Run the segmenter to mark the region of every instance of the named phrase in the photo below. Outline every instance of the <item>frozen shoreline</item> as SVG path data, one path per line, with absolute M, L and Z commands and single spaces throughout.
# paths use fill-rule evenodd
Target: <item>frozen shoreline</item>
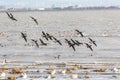
M 119 67 L 118 66 L 120 63 L 120 62 L 100 62 L 90 63 L 86 62 L 88 63 L 74 62 L 17 62 L 13 61 L 15 62 L 9 62 L 3 65 L 0 64 L 0 68 L 1 70 L 4 66 L 4 68 L 8 68 L 9 71 L 14 68 L 17 67 L 23 70 L 25 70 L 26 74 L 27 74 L 28 78 L 24 80 L 29 80 L 31 79 L 36 80 L 43 79 L 41 80 L 46 80 L 46 76 L 50 75 L 47 73 L 51 70 L 47 70 L 49 67 L 54 68 L 55 68 L 57 72 L 59 72 L 68 68 L 71 68 L 75 66 L 75 65 L 79 66 L 78 70 L 76 71 L 74 71 L 71 73 L 63 75 L 64 74 L 57 74 L 57 73 L 52 76 L 56 77 L 52 80 L 60 79 L 64 80 L 66 79 L 73 80 L 73 79 L 69 77 L 74 74 L 75 74 L 79 75 L 77 76 L 79 77 L 74 80 L 81 80 L 85 79 L 90 80 L 98 80 L 107 79 L 112 80 L 116 79 L 114 80 L 119 80 L 120 76 L 119 78 L 119 73 L 115 73 L 115 72 L 111 70 L 115 67 Z M 93 72 L 93 70 L 99 69 L 101 68 L 105 68 L 108 69 L 104 72 Z M 18 76 L 21 74 L 12 74 L 8 73 L 6 77 L 11 75 Z M 88 77 L 89 75 L 89 78 L 85 78 L 86 72 L 88 72 L 87 75 Z M 82 67 L 82 68 L 80 67 L 81 65 Z M 36 71 L 40 70 L 39 71 L 39 72 Z M 18 78 L 17 80 L 19 80 Z

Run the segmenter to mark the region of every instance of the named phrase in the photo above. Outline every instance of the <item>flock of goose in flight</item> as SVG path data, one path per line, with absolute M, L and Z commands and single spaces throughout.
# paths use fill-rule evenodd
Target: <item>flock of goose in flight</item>
M 84 43 L 72 38 L 70 39 L 65 38 L 64 40 L 66 44 L 67 42 L 67 45 L 75 51 L 76 51 L 76 48 L 74 47 L 84 45 L 89 49 L 92 51 L 93 51 L 92 45 L 93 47 L 93 45 L 97 47 L 96 41 L 89 37 L 88 36 L 89 43 L 87 42 Z M 39 40 L 41 44 L 41 45 L 45 46 L 49 45 L 44 41 L 53 41 L 61 46 L 63 46 L 63 42 L 62 44 L 61 40 L 58 39 L 54 36 L 44 31 L 42 31 L 42 38 L 39 38 Z M 26 43 L 28 42 L 28 37 L 26 33 L 22 32 L 21 31 L 21 36 Z M 6 13 L 10 19 L 14 21 L 18 21 L 13 15 L 13 14 L 6 12 Z M 73 30 L 78 34 L 76 35 L 80 35 L 81 38 L 84 38 L 85 37 L 83 33 L 77 29 Z M 35 44 L 38 49 L 39 47 L 39 45 L 38 40 L 34 39 L 31 39 L 32 43 L 33 41 L 34 43 Z M 30 16 L 30 17 L 36 24 L 37 26 L 38 24 L 38 23 L 37 19 L 33 18 L 35 17 Z M 26 73 L 22 74 L 21 73 L 21 77 L 24 79 L 28 78 L 27 77 Z M 49 73 L 50 74 L 53 75 L 56 74 L 56 71 L 54 70 Z M 73 74 L 72 77 L 72 78 L 76 78 L 79 76 L 77 74 Z M 120 70 L 116 68 L 112 69 L 116 72 L 119 72 L 120 74 Z M 65 74 L 67 72 L 65 71 L 69 71 L 69 68 L 68 70 L 64 70 L 63 69 L 62 74 Z M 1 77 L 5 77 L 5 73 L 3 72 L 0 76 Z M 49 79 L 51 79 L 51 76 L 50 75 L 46 77 Z M 57 57 L 54 58 L 58 58 L 59 60 L 60 56 L 59 54 Z M 75 68 L 75 70 L 77 66 L 76 65 L 73 69 Z M 5 54 L 4 57 L 6 56 Z
M 93 51 L 92 44 L 94 44 L 97 47 L 97 45 L 96 42 L 93 40 L 94 39 L 88 38 L 90 43 L 82 43 L 77 40 L 74 40 L 74 39 L 64 39 L 65 41 L 68 44 L 69 47 L 71 47 L 73 50 L 76 51 L 75 46 L 81 46 L 82 45 L 85 44 L 87 48 L 89 48 L 90 50 Z M 46 32 L 42 31 L 42 37 L 48 41 L 51 40 L 57 43 L 62 46 L 63 45 L 61 41 L 52 35 L 50 35 L 49 33 L 46 33 Z M 25 33 L 21 32 L 21 35 L 23 39 L 25 40 L 25 42 L 27 42 L 27 35 Z M 40 38 L 39 40 L 41 44 L 41 45 L 47 46 L 47 43 Z M 38 40 L 35 40 L 35 39 L 31 39 L 31 41 L 33 41 L 35 44 L 39 48 L 39 43 L 38 43 Z M 79 33 L 81 35 L 81 37 L 84 37 L 84 35 L 82 34 L 82 32 L 80 32 L 79 30 L 75 30 L 75 31 L 79 31 Z M 91 44 L 90 44 L 91 43 Z
M 95 41 L 93 39 L 89 38 L 88 38 L 90 43 L 82 43 L 77 40 L 71 39 L 64 39 L 65 41 L 68 45 L 70 47 L 75 51 L 76 51 L 75 45 L 76 46 L 80 46 L 84 44 L 85 44 L 87 48 L 88 48 L 92 51 L 93 51 L 92 44 L 96 46 L 97 48 L 97 45 Z M 52 40 L 53 40 L 57 43 L 62 46 L 62 45 L 61 41 L 52 35 L 43 31 L 42 32 L 42 37 L 46 39 L 47 41 Z M 6 13 L 11 20 L 18 21 L 11 13 L 6 12 Z M 24 42 L 27 42 L 27 34 L 23 32 L 21 32 L 21 34 L 22 38 L 26 41 Z M 84 37 L 83 33 L 77 29 L 75 29 L 75 30 L 78 36 L 79 35 L 82 37 Z M 33 41 L 38 48 L 39 48 L 38 40 L 32 39 L 30 40 Z M 38 24 L 38 23 L 37 19 L 33 18 L 35 17 L 30 16 L 30 17 L 36 24 L 37 26 Z M 42 45 L 47 46 L 47 43 L 45 42 L 40 38 L 39 41 L 40 41 Z
M 14 21 L 19 21 L 12 15 L 14 14 L 10 13 L 6 12 L 6 13 L 10 19 Z M 38 26 L 38 22 L 37 19 L 33 18 L 35 17 L 30 16 L 30 17 Z

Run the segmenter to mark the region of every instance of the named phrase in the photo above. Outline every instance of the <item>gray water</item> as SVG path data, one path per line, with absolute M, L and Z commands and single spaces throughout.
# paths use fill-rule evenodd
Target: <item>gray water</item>
M 3 47 L 0 47 L 0 60 L 2 61 L 4 57 L 3 56 L 3 55 L 7 55 L 5 58 L 9 61 L 58 61 L 58 60 L 54 58 L 56 56 L 61 54 L 59 62 L 60 61 L 67 61 L 96 62 L 94 61 L 103 62 L 119 62 L 120 60 L 120 14 L 120 10 L 87 10 L 83 11 L 65 11 L 37 12 L 12 12 L 12 13 L 16 18 L 18 20 L 17 22 L 10 20 L 6 14 L 4 13 L 0 13 L 0 42 Z M 64 38 L 70 39 L 72 38 L 84 43 L 86 42 L 89 43 L 88 37 L 89 37 L 96 41 L 97 45 L 97 47 L 96 48 L 93 44 L 92 46 L 93 48 L 93 52 L 84 45 L 82 46 L 76 46 L 76 51 L 72 51 L 74 50 L 68 46 L 65 42 Z M 46 41 L 42 36 L 42 31 L 48 32 L 49 33 L 57 38 L 61 41 L 63 45 L 61 46 L 53 41 Z M 39 38 L 43 39 L 49 45 L 45 46 L 40 45 L 38 49 L 36 46 L 30 39 L 34 39 L 38 40 L 39 45 L 40 44 L 39 39 Z M 20 33 L 21 31 L 26 32 L 28 41 L 27 43 L 25 42 Z M 75 29 L 82 31 L 85 36 L 85 37 L 82 38 L 81 36 L 76 34 Z M 39 25 L 36 25 L 33 21 L 29 16 L 31 16 L 35 17 L 38 21 Z M 30 44 L 32 46 L 25 46 L 26 44 Z M 94 56 L 89 56 L 92 54 Z

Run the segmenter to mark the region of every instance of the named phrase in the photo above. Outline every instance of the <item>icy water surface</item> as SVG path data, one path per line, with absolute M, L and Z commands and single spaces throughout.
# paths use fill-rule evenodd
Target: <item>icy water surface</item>
M 92 11 L 89 10 L 85 11 L 65 11 L 37 12 L 11 12 L 18 21 L 11 21 L 5 13 L 0 13 L 0 61 L 2 65 L 3 60 L 6 59 L 8 63 L 18 61 L 22 63 L 29 62 L 32 64 L 32 62 L 60 62 L 64 62 L 85 63 L 99 63 L 103 62 L 110 63 L 115 63 L 112 67 L 116 66 L 120 66 L 119 64 L 120 60 L 120 17 L 120 11 L 118 10 L 94 10 Z M 97 47 L 92 44 L 93 51 L 87 48 L 85 44 L 80 46 L 75 46 L 76 50 L 75 52 L 71 47 L 69 47 L 65 41 L 65 39 L 72 39 L 77 40 L 83 43 L 90 43 L 89 38 L 88 40 L 89 37 L 96 41 Z M 46 32 L 54 36 L 62 42 L 62 46 L 52 40 L 47 41 L 42 36 L 42 31 Z M 27 34 L 27 44 L 21 36 L 21 32 L 23 32 Z M 85 37 L 82 37 L 76 33 L 75 29 L 79 29 L 83 33 Z M 33 16 L 37 19 L 39 24 L 37 26 L 34 22 L 29 16 Z M 35 44 L 30 40 L 33 39 L 38 40 L 39 48 L 37 48 Z M 45 46 L 41 45 L 39 40 L 40 38 L 45 42 L 47 43 L 47 46 Z M 99 77 L 94 80 L 101 80 L 104 78 L 104 79 L 108 80 L 108 76 L 104 76 L 100 79 L 100 75 Z M 59 61 L 56 57 L 59 55 L 61 55 Z M 93 78 L 89 79 L 89 80 L 93 80 L 95 78 L 91 79 Z M 94 76 L 95 74 L 90 73 Z

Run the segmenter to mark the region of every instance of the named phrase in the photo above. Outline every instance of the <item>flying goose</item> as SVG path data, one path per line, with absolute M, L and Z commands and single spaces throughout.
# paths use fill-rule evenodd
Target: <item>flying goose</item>
M 6 13 L 11 20 L 17 21 L 17 19 L 15 19 L 15 17 L 11 14 L 13 13 L 8 13 L 7 11 Z
M 42 41 L 44 40 L 41 39 L 39 39 L 42 45 L 46 45 L 48 44 Z
M 36 45 L 39 49 L 39 43 L 38 45 L 37 40 L 31 39 Z
M 78 32 L 76 33 L 81 35 L 81 37 L 84 37 L 83 33 L 80 31 L 76 29 L 75 31 Z
M 72 42 L 67 39 L 64 40 L 68 43 L 69 47 L 72 47 L 75 52 L 75 46 L 74 45 L 76 44 L 70 43 Z
M 83 45 L 83 43 L 82 43 L 77 40 L 75 40 L 76 43 L 79 47 L 79 45 Z
M 38 22 L 37 19 L 33 18 L 35 17 L 30 16 L 30 17 L 38 26 Z
M 63 44 L 59 41 L 61 40 L 59 40 L 53 36 L 52 38 L 58 43 L 61 45 Z
M 88 48 L 92 51 L 93 51 L 92 47 L 90 46 L 93 46 L 87 43 L 85 43 L 87 47 Z
M 43 30 L 42 33 L 42 37 L 44 37 L 48 42 L 48 38 L 45 32 Z
M 25 33 L 21 32 L 21 34 L 22 38 L 26 41 L 24 42 L 27 42 L 27 37 L 26 39 L 27 35 Z
M 52 36 L 50 34 L 46 33 L 47 37 L 51 40 L 52 40 Z
M 88 38 L 96 47 L 97 45 L 95 42 L 95 41 L 90 38 Z

